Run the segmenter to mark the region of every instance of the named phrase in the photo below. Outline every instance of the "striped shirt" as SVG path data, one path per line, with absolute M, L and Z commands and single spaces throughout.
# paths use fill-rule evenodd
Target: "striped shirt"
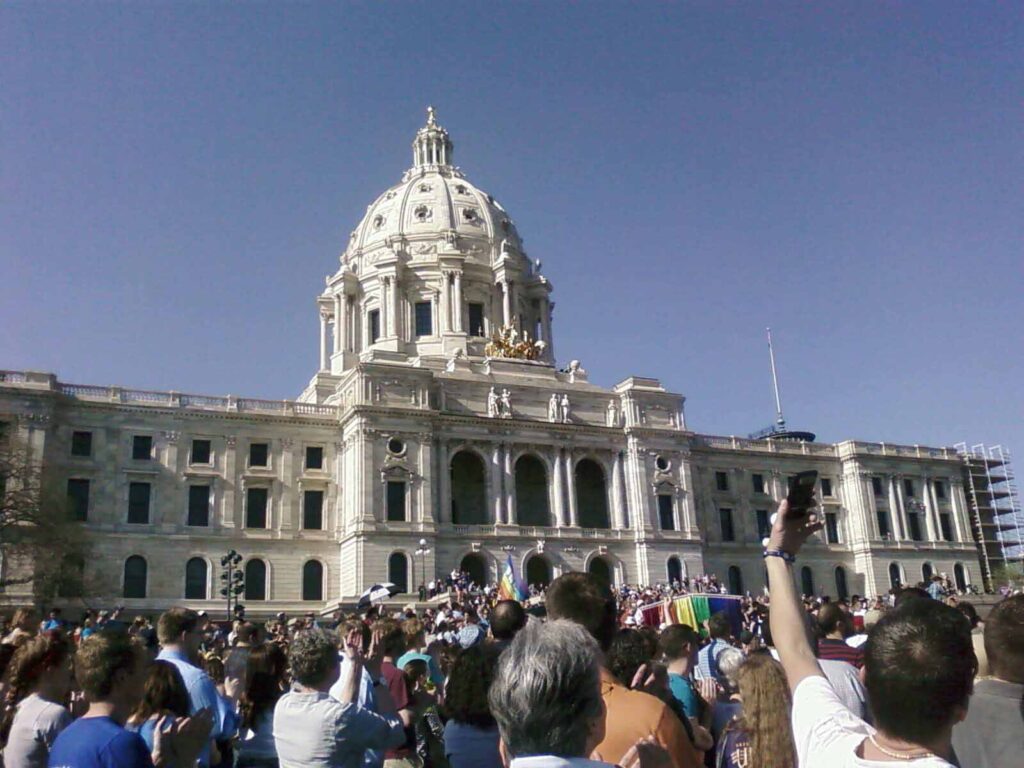
M 843 640 L 823 638 L 818 641 L 818 658 L 823 659 L 834 660 L 847 662 L 859 669 L 863 666 L 863 649 L 859 647 L 855 648 L 850 646 Z

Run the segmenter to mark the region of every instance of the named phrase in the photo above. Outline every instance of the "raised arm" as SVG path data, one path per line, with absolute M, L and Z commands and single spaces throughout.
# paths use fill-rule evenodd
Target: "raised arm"
M 823 675 L 807 636 L 805 612 L 795 587 L 793 573 L 793 563 L 801 547 L 814 532 L 821 529 L 822 525 L 813 513 L 797 517 L 790 514 L 787 501 L 783 500 L 777 510 L 765 554 L 766 567 L 769 581 L 771 635 L 791 689 L 795 689 L 805 677 Z

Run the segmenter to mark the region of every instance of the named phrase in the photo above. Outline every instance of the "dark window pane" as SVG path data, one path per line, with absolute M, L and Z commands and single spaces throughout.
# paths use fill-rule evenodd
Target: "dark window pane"
M 661 529 L 669 531 L 675 530 L 673 508 L 673 503 L 672 496 L 667 494 L 658 494 L 658 507 Z
M 755 512 L 756 516 L 758 535 L 758 539 L 763 539 L 768 537 L 770 533 L 769 511 L 764 509 L 760 509 Z
M 833 496 L 831 479 L 827 478 L 821 478 L 821 489 L 823 497 L 829 497 Z
M 211 460 L 211 441 L 206 439 L 194 439 L 192 443 L 190 462 L 193 464 L 209 464 Z
M 254 467 L 266 467 L 268 464 L 268 443 L 251 443 L 249 450 L 249 466 Z
M 921 531 L 919 517 L 916 512 L 909 512 L 907 515 L 910 531 L 911 539 L 914 541 L 922 541 Z
M 805 565 L 801 570 L 801 583 L 802 593 L 806 596 L 813 596 L 814 594 L 813 574 L 810 568 Z
M 379 310 L 372 310 L 367 314 L 368 326 L 368 336 L 369 344 L 374 344 L 380 338 L 380 314 Z
M 267 512 L 268 488 L 256 488 L 248 488 L 246 495 L 246 527 L 251 528 L 267 528 Z
M 132 460 L 150 460 L 152 455 L 152 437 L 147 435 L 136 435 L 133 437 L 132 452 Z
M 951 517 L 948 513 L 942 513 L 939 515 L 942 538 L 945 541 L 953 541 L 954 539 Z
M 764 493 L 764 478 L 763 474 L 756 473 L 752 475 L 753 492 L 757 493 Z
M 306 562 L 303 567 L 302 580 L 302 600 L 319 601 L 323 599 L 323 567 L 321 563 L 314 560 Z
M 415 334 L 417 337 L 432 336 L 432 309 L 431 302 L 417 302 L 415 305 Z
M 76 431 L 72 432 L 71 452 L 73 456 L 87 457 L 91 455 L 92 439 L 92 433 L 87 431 Z
M 877 477 L 871 477 L 873 493 L 875 497 L 883 497 L 883 488 L 881 478 Z
M 387 519 L 390 521 L 402 521 L 406 520 L 406 484 L 402 482 L 389 481 L 387 484 Z
M 716 486 L 717 490 L 722 491 L 727 491 L 729 487 L 728 480 L 728 474 L 725 472 L 715 472 Z
M 305 463 L 306 469 L 323 469 L 323 448 L 319 446 L 307 446 Z
M 266 592 L 266 564 L 261 560 L 255 559 L 247 562 L 244 569 L 244 599 L 252 601 L 262 601 L 267 599 Z
M 306 490 L 303 495 L 303 528 L 309 530 L 321 530 L 323 527 L 323 501 L 324 495 L 323 491 L 317 490 Z
M 139 556 L 131 556 L 125 561 L 124 570 L 123 597 L 128 598 L 146 598 L 147 574 L 148 567 L 145 559 Z
M 468 307 L 469 323 L 469 332 L 471 336 L 482 337 L 485 335 L 484 321 L 484 305 L 480 303 L 469 303 Z
M 732 509 L 726 508 L 722 508 L 719 510 L 722 541 L 735 541 L 732 514 Z
M 191 558 L 186 565 L 185 599 L 201 600 L 207 598 L 207 563 L 202 558 Z
M 839 536 L 837 514 L 833 512 L 828 512 L 825 514 L 826 532 L 826 541 L 830 544 L 839 544 Z
M 904 479 L 904 494 L 910 497 L 915 497 L 915 489 L 913 480 L 909 479 Z
M 883 539 L 891 537 L 891 532 L 889 522 L 889 516 L 887 510 L 877 510 L 877 517 L 880 536 Z
M 941 481 L 935 481 L 934 485 L 936 498 L 942 500 L 946 499 L 946 492 L 944 483 Z
M 211 487 L 208 485 L 189 485 L 188 512 L 187 526 L 208 526 L 209 522 L 209 506 Z
M 74 478 L 68 480 L 67 488 L 68 506 L 68 512 L 71 519 L 77 521 L 86 521 L 88 516 L 90 485 L 90 481 L 86 479 L 80 479 Z
M 149 524 L 149 514 L 151 487 L 149 483 L 137 482 L 132 482 L 129 486 L 129 496 L 128 517 L 127 522 L 133 524 Z

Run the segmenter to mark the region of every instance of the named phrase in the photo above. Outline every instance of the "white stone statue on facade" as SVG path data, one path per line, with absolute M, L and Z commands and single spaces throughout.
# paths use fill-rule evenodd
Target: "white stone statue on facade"
M 561 422 L 567 424 L 571 422 L 570 402 L 567 394 L 563 394 L 560 403 L 559 415 Z
M 503 389 L 499 401 L 499 414 L 501 418 L 512 418 L 512 408 L 510 398 L 510 393 L 508 389 Z
M 609 401 L 606 412 L 606 426 L 611 427 L 619 427 L 619 414 L 617 402 L 613 399 Z
M 498 396 L 494 387 L 491 387 L 487 396 L 487 417 L 494 418 L 498 416 Z
M 548 421 L 552 423 L 556 423 L 560 420 L 559 416 L 560 412 L 560 408 L 558 395 L 553 393 L 550 398 L 548 405 Z
M 572 360 L 569 364 L 568 370 L 570 383 L 575 383 L 577 375 L 586 375 L 586 370 L 582 368 L 582 366 L 579 360 Z

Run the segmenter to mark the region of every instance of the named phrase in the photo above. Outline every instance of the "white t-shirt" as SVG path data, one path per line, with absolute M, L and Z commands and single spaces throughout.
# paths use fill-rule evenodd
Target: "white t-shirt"
M 927 757 L 906 761 L 900 760 L 878 761 L 861 759 L 856 753 L 858 746 L 876 730 L 849 711 L 840 700 L 825 677 L 814 675 L 802 680 L 793 693 L 792 720 L 794 738 L 800 768 L 876 768 L 897 763 L 908 768 L 952 768 L 952 764 L 938 757 Z

